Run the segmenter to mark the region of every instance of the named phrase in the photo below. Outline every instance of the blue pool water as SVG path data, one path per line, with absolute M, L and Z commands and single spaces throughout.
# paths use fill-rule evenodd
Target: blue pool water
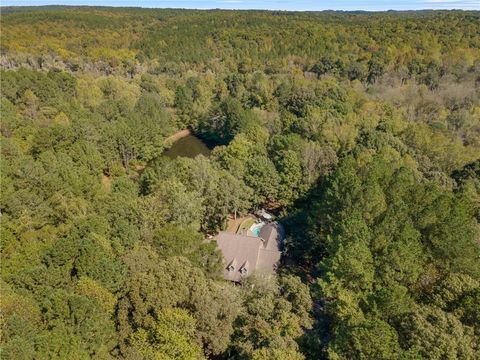
M 262 222 L 263 223 L 258 223 L 253 225 L 250 227 L 250 231 L 252 232 L 254 236 L 258 237 L 260 236 L 260 232 L 261 228 L 266 224 Z

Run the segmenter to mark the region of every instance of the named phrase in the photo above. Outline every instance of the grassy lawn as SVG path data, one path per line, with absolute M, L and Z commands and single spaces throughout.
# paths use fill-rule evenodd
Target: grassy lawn
M 248 229 L 255 223 L 255 219 L 251 217 L 248 217 L 242 222 L 238 228 L 237 233 L 241 233 L 244 230 Z
M 247 217 L 237 217 L 237 219 L 233 219 L 233 217 L 229 217 L 227 224 L 227 226 L 226 231 L 236 233 L 237 230 L 241 223 L 247 219 Z

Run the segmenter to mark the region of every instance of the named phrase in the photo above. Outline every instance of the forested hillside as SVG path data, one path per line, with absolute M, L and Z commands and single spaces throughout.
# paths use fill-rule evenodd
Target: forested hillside
M 38 8 L 1 8 L 1 199 L 1 357 L 5 359 L 103 359 L 192 360 L 201 359 L 278 360 L 327 359 L 480 359 L 480 18 L 480 12 L 440 11 L 372 13 L 160 10 L 80 7 L 42 7 Z M 262 207 L 277 215 L 287 231 L 282 264 L 276 277 L 254 276 L 235 286 L 221 278 L 222 260 L 214 242 L 204 240 L 226 227 L 229 217 L 246 214 Z M 173 144 L 169 136 L 188 127 L 213 149 L 210 156 L 168 158 L 161 154 Z

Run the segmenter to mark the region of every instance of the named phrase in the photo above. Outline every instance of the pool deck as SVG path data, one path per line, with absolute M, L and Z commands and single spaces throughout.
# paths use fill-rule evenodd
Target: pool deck
M 285 236 L 283 226 L 275 221 L 263 221 L 254 215 L 250 214 L 249 215 L 235 219 L 231 218 L 229 220 L 225 232 L 236 234 L 243 236 L 252 237 L 265 237 L 266 234 L 264 230 L 268 227 L 275 227 L 279 237 L 282 240 Z
M 260 237 L 260 232 L 262 227 L 266 225 L 266 223 L 265 222 L 262 222 L 258 223 L 254 223 L 249 229 L 249 230 L 252 235 L 253 236 Z
M 250 229 L 253 224 L 255 224 L 256 218 L 251 215 L 249 215 L 245 217 L 244 216 L 243 220 L 238 226 L 235 230 L 234 232 L 242 234 L 246 233 Z

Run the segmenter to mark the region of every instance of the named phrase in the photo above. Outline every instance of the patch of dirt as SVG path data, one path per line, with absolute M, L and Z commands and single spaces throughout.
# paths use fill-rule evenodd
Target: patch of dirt
M 180 131 L 179 131 L 165 139 L 165 142 L 169 142 L 173 143 L 182 138 L 191 135 L 191 133 L 192 133 L 190 129 L 185 129 Z
M 103 176 L 102 174 L 102 184 L 106 190 L 110 192 L 111 191 L 111 187 L 112 181 L 111 177 L 108 176 L 104 174 Z

